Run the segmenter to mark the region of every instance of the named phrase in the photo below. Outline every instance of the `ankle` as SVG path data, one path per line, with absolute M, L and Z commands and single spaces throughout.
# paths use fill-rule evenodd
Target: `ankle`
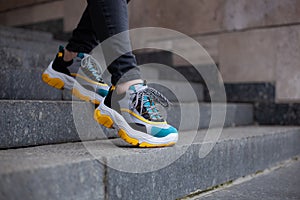
M 66 49 L 64 49 L 64 55 L 63 60 L 66 62 L 68 62 L 74 59 L 77 55 L 77 53 L 75 52 L 70 51 Z
M 122 83 L 117 85 L 116 89 L 117 93 L 117 94 L 121 94 L 126 92 L 129 88 L 131 85 L 143 83 L 143 80 L 141 79 L 135 79 L 137 80 L 133 80 Z

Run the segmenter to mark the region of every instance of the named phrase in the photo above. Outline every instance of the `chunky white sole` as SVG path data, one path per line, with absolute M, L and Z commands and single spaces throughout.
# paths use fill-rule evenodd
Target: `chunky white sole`
M 43 72 L 42 76 L 42 80 L 49 85 L 58 89 L 67 89 L 71 90 L 73 95 L 82 100 L 88 101 L 94 103 L 94 104 L 98 104 L 102 101 L 103 97 L 94 92 L 91 91 L 86 89 L 78 83 L 76 79 L 63 73 L 58 72 L 54 70 L 53 71 L 52 64 L 54 62 L 51 62 L 46 70 Z
M 118 130 L 118 133 L 121 138 L 127 142 L 133 145 L 143 147 L 161 147 L 174 145 L 177 142 L 178 138 L 178 133 L 171 133 L 164 137 L 160 137 L 160 138 L 152 136 L 152 135 L 133 129 L 119 113 L 112 109 L 106 106 L 103 101 L 98 107 L 95 111 L 94 115 L 94 119 L 100 124 L 108 128 L 114 128 Z

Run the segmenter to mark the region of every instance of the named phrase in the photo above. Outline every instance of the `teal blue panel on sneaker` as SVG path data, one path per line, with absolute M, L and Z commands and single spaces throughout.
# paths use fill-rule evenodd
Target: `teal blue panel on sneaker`
M 162 128 L 154 126 L 151 129 L 151 134 L 156 137 L 164 137 L 170 134 L 171 133 L 178 133 L 177 129 L 171 126 L 168 128 Z

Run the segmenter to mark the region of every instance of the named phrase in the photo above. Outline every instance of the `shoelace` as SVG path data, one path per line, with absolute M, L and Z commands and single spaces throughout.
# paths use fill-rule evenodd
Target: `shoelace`
M 92 75 L 96 81 L 100 82 L 104 82 L 103 81 L 101 74 L 102 76 L 102 69 L 100 65 L 95 58 L 94 58 L 90 55 L 88 55 L 82 59 L 81 62 L 81 66 L 86 74 L 87 70 L 88 72 L 92 74 Z
M 155 101 L 160 104 L 164 107 L 169 107 L 170 103 L 168 99 L 155 89 L 150 87 L 148 87 L 144 89 L 136 92 L 134 94 L 134 101 L 132 101 L 131 108 L 132 110 L 138 106 L 139 102 L 141 103 L 139 112 L 141 116 L 143 113 L 143 108 L 146 108 L 147 111 L 150 116 L 150 119 L 156 119 L 160 120 L 163 119 L 159 111 L 156 107 L 153 101 Z

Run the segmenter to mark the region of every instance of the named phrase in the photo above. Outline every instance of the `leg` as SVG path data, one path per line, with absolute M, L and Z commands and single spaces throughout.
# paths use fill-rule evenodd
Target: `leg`
M 127 0 L 88 0 L 88 7 L 95 33 L 100 42 L 102 42 L 108 38 L 124 31 L 128 31 L 129 27 L 128 20 Z M 124 54 L 120 53 L 121 49 L 131 49 L 129 34 L 121 40 L 115 41 L 110 45 L 103 49 L 105 57 L 108 58 L 112 55 L 120 54 L 122 56 L 115 60 L 108 66 L 108 70 L 112 75 L 111 83 L 115 85 L 129 81 L 133 80 L 140 79 L 140 72 L 137 66 L 135 57 L 131 52 Z
M 128 33 L 106 45 L 103 50 L 105 57 L 109 59 L 111 55 L 122 55 L 122 49 L 129 50 L 130 53 L 123 55 L 112 63 L 108 68 L 112 75 L 112 84 L 117 86 L 115 92 L 115 87 L 111 87 L 103 103 L 101 103 L 95 111 L 94 117 L 97 122 L 109 128 L 114 128 L 118 130 L 120 137 L 130 144 L 137 145 L 143 147 L 154 147 L 169 146 L 175 144 L 178 139 L 178 134 L 177 129 L 167 124 L 156 107 L 154 101 L 156 100 L 164 106 L 168 106 L 169 102 L 162 94 L 142 83 L 140 78 L 140 74 L 137 67 L 135 58 L 131 52 L 130 39 Z M 125 0 L 101 0 L 97 1 L 90 1 L 91 6 L 90 12 L 93 16 L 91 18 L 97 35 L 101 42 L 108 38 L 106 36 L 112 36 L 121 32 L 128 30 L 128 20 L 127 5 Z M 101 28 L 95 24 L 93 19 L 99 19 L 103 17 Z M 95 12 L 100 9 L 102 9 L 102 12 Z
M 66 48 L 67 50 L 75 52 L 89 52 L 98 44 L 97 41 L 102 42 L 110 37 L 129 29 L 128 20 L 127 0 L 88 0 L 88 5 L 77 27 L 73 32 L 73 34 Z M 114 42 L 106 48 L 103 49 L 105 57 L 109 60 L 110 56 L 118 54 L 122 56 L 115 60 L 108 66 L 108 70 L 112 75 L 111 83 L 115 85 L 123 83 L 123 89 L 126 82 L 130 81 L 140 79 L 140 72 L 137 66 L 135 56 L 130 52 L 122 55 L 121 49 L 131 49 L 129 34 L 121 39 L 121 41 Z
M 93 30 L 93 28 L 89 12 L 89 8 L 87 7 L 84 12 L 76 29 L 72 32 L 72 36 L 69 40 L 69 42 L 66 48 L 69 52 L 75 52 L 90 53 L 98 44 L 97 38 L 95 33 Z

